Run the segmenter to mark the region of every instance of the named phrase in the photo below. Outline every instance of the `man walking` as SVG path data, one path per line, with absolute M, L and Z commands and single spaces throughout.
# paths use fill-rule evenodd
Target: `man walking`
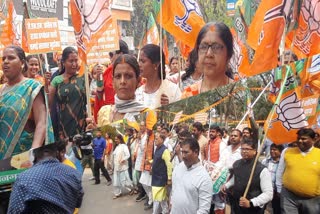
M 282 190 L 278 183 L 282 183 L 277 181 L 277 191 L 281 193 L 281 210 L 283 214 L 320 214 L 320 149 L 314 147 L 314 145 L 316 134 L 311 128 L 302 128 L 297 133 L 297 141 L 298 147 L 288 148 L 281 157 L 278 168 L 277 175 L 277 180 L 279 177 L 283 184 Z
M 95 184 L 100 184 L 100 168 L 102 172 L 104 177 L 106 178 L 108 187 L 110 185 L 112 184 L 111 179 L 106 169 L 105 170 L 104 161 L 106 145 L 106 142 L 104 138 L 100 136 L 102 136 L 101 130 L 98 130 L 96 134 L 97 137 L 93 139 L 94 157 L 94 168 Z
M 171 214 L 176 214 L 205 213 L 209 213 L 213 191 L 212 185 L 212 181 L 204 167 L 202 166 L 200 161 L 198 157 L 200 148 L 198 143 L 195 138 L 186 138 L 181 144 L 182 162 L 177 166 L 173 172 L 172 183 L 172 192 L 171 203 L 172 205 Z

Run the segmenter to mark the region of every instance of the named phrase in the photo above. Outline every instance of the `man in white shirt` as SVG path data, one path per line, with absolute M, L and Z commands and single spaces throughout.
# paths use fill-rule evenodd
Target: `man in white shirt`
M 205 214 L 209 213 L 213 191 L 212 185 L 212 181 L 204 167 L 202 166 L 198 157 L 200 148 L 198 143 L 195 138 L 188 138 L 181 143 L 182 162 L 177 166 L 173 172 L 172 183 L 172 190 L 171 203 L 172 205 L 171 214 Z
M 233 165 L 233 172 L 234 174 L 230 180 L 226 184 L 222 189 L 223 192 L 232 187 L 233 187 L 232 195 L 234 200 L 230 201 L 231 207 L 233 213 L 242 214 L 264 214 L 264 207 L 268 202 L 272 200 L 273 196 L 273 191 L 271 175 L 267 168 L 266 168 L 259 162 L 257 162 L 251 184 L 247 196 L 243 197 L 255 159 L 255 157 L 257 154 L 257 144 L 253 142 L 253 140 L 248 138 L 244 138 L 241 144 L 241 153 L 242 159 L 236 161 Z

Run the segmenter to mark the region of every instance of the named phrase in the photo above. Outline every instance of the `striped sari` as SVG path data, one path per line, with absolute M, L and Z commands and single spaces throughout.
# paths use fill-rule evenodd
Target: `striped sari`
M 25 79 L 19 83 L 9 88 L 3 89 L 0 95 L 0 160 L 10 157 L 13 155 L 21 153 L 30 149 L 31 148 L 34 134 L 33 132 L 28 132 L 24 129 L 26 124 L 32 113 L 32 106 L 34 101 L 36 97 L 39 93 L 44 93 L 43 86 L 39 82 L 32 79 Z M 46 138 L 46 144 L 54 142 L 53 131 L 50 118 L 47 112 L 48 117 L 47 121 Z

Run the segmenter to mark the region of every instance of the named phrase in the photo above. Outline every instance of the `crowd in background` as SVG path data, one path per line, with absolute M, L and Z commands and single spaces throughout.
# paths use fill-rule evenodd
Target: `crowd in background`
M 52 74 L 47 71 L 43 76 L 39 75 L 41 60 L 35 55 L 26 56 L 21 47 L 11 46 L 4 48 L 2 60 L 3 81 L 0 87 L 0 113 L 3 120 L 0 124 L 0 132 L 1 147 L 0 154 L 1 160 L 26 151 L 31 151 L 55 141 L 69 142 L 63 156 L 72 162 L 76 170 L 72 171 L 57 163 L 68 161 L 56 155 L 57 147 L 36 155 L 35 165 L 29 170 L 20 175 L 14 186 L 8 213 L 16 213 L 15 209 L 31 210 L 42 201 L 49 202 L 41 207 L 45 210 L 65 209 L 66 213 L 77 212 L 74 208 L 80 208 L 83 193 L 79 177 L 88 163 L 96 184 L 100 183 L 100 169 L 108 185 L 114 184 L 114 200 L 125 194 L 137 194 L 136 202 L 145 200 L 145 210 L 153 209 L 153 213 L 225 213 L 226 204 L 230 204 L 232 213 L 264 213 L 267 204 L 272 201 L 273 213 L 320 213 L 320 193 L 320 155 L 318 135 L 311 129 L 302 129 L 297 132 L 297 141 L 284 150 L 282 146 L 270 144 L 266 152 L 267 158 L 256 164 L 250 188 L 245 191 L 257 153 L 259 136 L 252 129 L 236 130 L 224 130 L 217 126 L 212 126 L 206 131 L 201 123 L 171 130 L 169 126 L 158 126 L 155 132 L 148 121 L 142 121 L 139 126 L 127 129 L 126 133 L 110 137 L 110 133 L 103 133 L 99 127 L 121 120 L 135 121 L 135 117 L 141 113 L 150 113 L 154 109 L 213 89 L 233 82 L 233 76 L 228 64 L 233 54 L 233 39 L 229 28 L 224 23 L 208 23 L 200 31 L 194 49 L 190 54 L 186 71 L 180 72 L 179 58 L 171 58 L 168 73 L 165 64 L 165 57 L 159 46 L 150 44 L 143 46 L 138 57 L 130 54 L 126 43 L 120 39 L 119 50 L 109 54 L 112 62 L 108 65 L 95 65 L 91 67 L 90 96 L 91 103 L 87 103 L 86 94 L 85 77 L 79 75 L 79 58 L 77 50 L 72 47 L 66 47 L 57 59 L 59 70 Z M 56 165 L 57 169 L 72 177 L 65 182 L 74 182 L 63 201 L 73 207 L 65 207 L 57 202 L 58 196 L 43 197 L 49 194 L 36 191 L 39 197 L 29 199 L 33 203 L 22 203 L 26 198 L 18 199 L 17 193 L 34 175 L 31 170 L 42 172 L 47 164 Z M 217 193 L 213 192 L 214 168 L 227 169 L 229 175 Z M 88 105 L 93 107 L 93 115 L 87 115 Z M 56 184 L 53 176 L 52 185 L 61 186 L 61 192 L 65 184 Z M 17 199 L 22 204 L 14 209 Z M 30 185 L 28 191 L 34 191 L 35 186 Z

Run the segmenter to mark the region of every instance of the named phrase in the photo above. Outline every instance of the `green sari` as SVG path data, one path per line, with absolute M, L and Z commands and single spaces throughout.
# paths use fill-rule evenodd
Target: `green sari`
M 84 76 L 78 77 L 80 76 L 75 75 L 66 80 L 64 80 L 63 74 L 55 77 L 51 83 L 52 86 L 56 88 L 56 92 L 57 100 L 59 108 L 59 131 L 63 133 L 65 137 L 72 137 L 77 134 L 79 134 L 85 131 L 86 107 L 86 98 L 85 83 Z
M 43 93 L 45 98 L 43 86 L 39 82 L 32 79 L 27 79 L 5 90 L 5 88 L 0 95 L 0 160 L 4 159 L 31 149 L 34 133 L 24 130 L 26 124 L 32 111 L 32 106 L 34 101 L 36 97 L 39 93 Z M 47 107 L 47 121 L 46 136 L 45 145 L 54 142 L 53 131 L 49 112 Z M 47 105 L 47 99 L 46 102 Z

